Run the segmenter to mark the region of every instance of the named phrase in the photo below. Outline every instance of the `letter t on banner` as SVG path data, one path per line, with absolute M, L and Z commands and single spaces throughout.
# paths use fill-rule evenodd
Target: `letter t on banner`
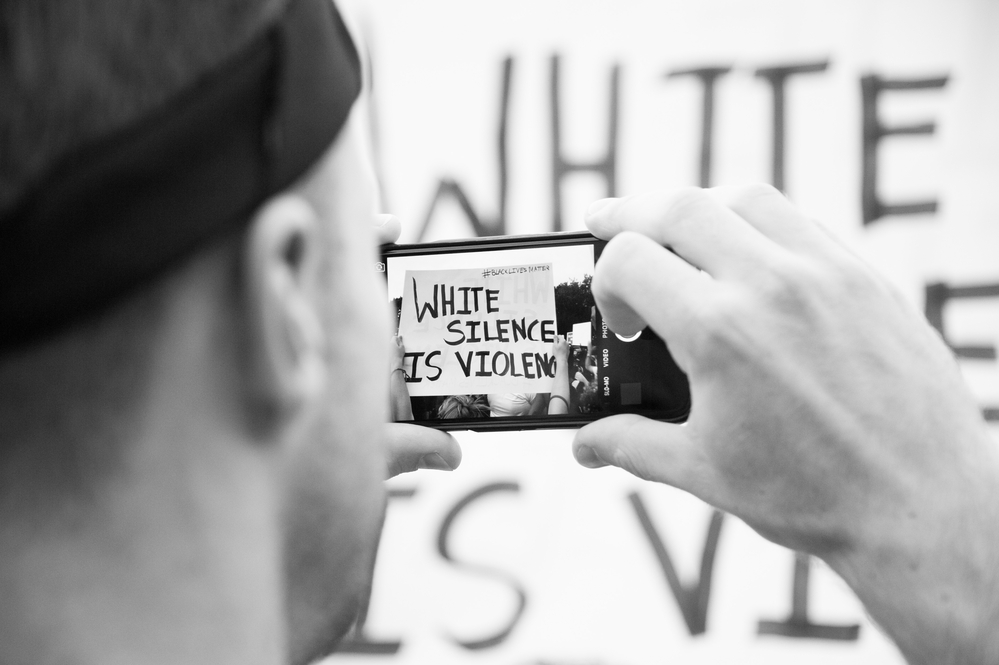
M 757 77 L 763 78 L 770 83 L 773 93 L 773 148 L 772 183 L 778 190 L 785 191 L 785 175 L 786 137 L 785 125 L 786 113 L 786 82 L 790 76 L 796 74 L 817 73 L 825 71 L 828 66 L 828 60 L 819 62 L 777 66 L 757 69 L 755 73 Z
M 732 67 L 709 67 L 685 70 L 672 71 L 667 74 L 667 78 L 672 78 L 680 76 L 694 76 L 702 80 L 703 86 L 702 122 L 702 137 L 699 166 L 699 175 L 698 186 L 703 187 L 711 187 L 711 172 L 715 85 L 717 79 L 730 71 Z

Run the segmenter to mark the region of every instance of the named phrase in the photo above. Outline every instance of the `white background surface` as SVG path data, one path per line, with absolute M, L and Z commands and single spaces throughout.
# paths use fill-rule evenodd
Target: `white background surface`
M 372 0 L 361 7 L 374 65 L 376 118 L 387 209 L 403 218 L 412 241 L 442 177 L 458 181 L 481 216 L 494 218 L 498 212 L 496 139 L 502 60 L 514 57 L 509 126 L 510 185 L 507 232 L 519 233 L 551 231 L 553 205 L 549 84 L 551 54 L 561 54 L 563 143 L 567 158 L 592 161 L 606 152 L 610 69 L 621 65 L 618 193 L 625 194 L 662 186 L 696 184 L 700 136 L 701 84 L 691 77 L 665 78 L 671 70 L 721 65 L 734 68 L 716 84 L 713 185 L 768 180 L 771 172 L 771 88 L 753 73 L 759 67 L 829 60 L 826 72 L 792 77 L 787 88 L 786 193 L 890 277 L 917 308 L 922 308 L 924 287 L 935 280 L 957 285 L 999 284 L 999 3 L 975 1 L 762 1 L 512 0 Z M 732 517 L 726 517 L 717 554 L 705 634 L 691 637 L 627 497 L 640 491 L 684 583 L 696 582 L 710 509 L 678 491 L 637 481 L 614 469 L 591 471 L 577 467 L 569 453 L 570 432 L 459 435 L 466 459 L 453 474 L 424 471 L 394 480 L 391 487 L 417 491 L 389 507 L 366 634 L 374 639 L 403 641 L 397 656 L 339 656 L 333 663 L 767 663 L 899 663 L 900 658 L 839 579 L 818 563 L 812 569 L 810 615 L 814 622 L 861 624 L 859 641 L 843 643 L 758 636 L 757 621 L 782 619 L 790 612 L 793 554 L 768 543 Z M 887 201 L 937 198 L 936 214 L 886 218 L 865 227 L 861 218 L 861 77 L 873 72 L 889 78 L 950 76 L 941 91 L 884 93 L 879 116 L 887 126 L 935 120 L 934 136 L 888 138 L 880 147 L 880 196 Z M 455 557 L 502 571 L 526 589 L 527 608 L 508 640 L 494 648 L 468 652 L 452 640 L 486 636 L 506 625 L 516 607 L 516 595 L 506 583 L 458 568 L 437 555 L 437 537 L 444 515 L 469 491 L 498 480 L 515 482 L 520 491 L 494 493 L 469 506 L 452 525 L 451 543 Z M 999 298 L 952 303 L 945 312 L 949 336 L 958 343 L 999 344 Z M 581 228 L 582 210 L 605 192 L 601 179 L 585 174 L 570 177 L 563 191 L 565 228 Z M 966 376 L 982 405 L 999 406 L 999 364 L 962 360 Z M 432 221 L 426 239 L 472 234 L 457 205 L 444 204 Z

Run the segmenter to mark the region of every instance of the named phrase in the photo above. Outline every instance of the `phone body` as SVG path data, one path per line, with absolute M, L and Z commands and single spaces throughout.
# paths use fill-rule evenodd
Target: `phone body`
M 684 422 L 690 410 L 689 384 L 661 338 L 648 328 L 627 340 L 608 329 L 589 289 L 594 268 L 606 243 L 584 231 L 382 246 L 377 270 L 385 277 L 398 337 L 392 353 L 393 419 L 442 429 L 487 431 L 579 427 L 598 418 L 620 413 L 636 413 L 656 420 Z

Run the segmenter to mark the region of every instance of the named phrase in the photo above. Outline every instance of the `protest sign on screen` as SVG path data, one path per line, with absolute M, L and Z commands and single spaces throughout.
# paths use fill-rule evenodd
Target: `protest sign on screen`
M 552 344 L 556 335 L 556 321 L 553 273 L 551 263 L 466 269 L 406 271 L 399 330 L 406 347 L 405 368 L 408 374 L 407 387 L 411 396 L 429 396 L 518 392 L 549 392 L 555 372 Z

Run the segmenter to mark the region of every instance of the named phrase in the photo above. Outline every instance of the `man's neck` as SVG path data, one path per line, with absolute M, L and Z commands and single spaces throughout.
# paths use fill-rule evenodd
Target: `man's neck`
M 278 663 L 284 658 L 280 550 L 273 505 L 265 490 L 240 481 L 240 473 L 249 479 L 258 474 L 251 460 L 229 459 L 230 468 L 218 474 L 210 465 L 200 468 L 180 463 L 175 454 L 158 454 L 148 449 L 133 460 L 136 465 L 158 468 L 157 474 L 141 474 L 141 480 L 117 483 L 91 505 L 61 505 L 48 512 L 37 511 L 28 519 L 6 521 L 0 534 L 0 635 L 0 662 L 160 663 Z M 213 494 L 240 502 L 227 505 L 205 499 Z M 159 447 L 190 445 L 175 440 Z
M 6 458 L 3 474 L 21 475 L 17 490 L 0 494 L 0 662 L 135 663 L 280 663 L 286 659 L 280 504 L 274 449 L 265 444 L 243 440 L 231 417 L 226 370 L 212 371 L 211 325 L 210 302 L 187 299 L 187 307 L 198 309 L 171 317 L 176 322 L 157 357 L 146 407 L 110 469 L 81 468 L 81 475 L 97 473 L 100 481 L 81 488 L 48 489 L 30 481 L 45 470 L 45 449 L 53 454 L 70 441 L 2 441 L 24 454 Z M 101 460 L 77 461 L 100 466 Z

